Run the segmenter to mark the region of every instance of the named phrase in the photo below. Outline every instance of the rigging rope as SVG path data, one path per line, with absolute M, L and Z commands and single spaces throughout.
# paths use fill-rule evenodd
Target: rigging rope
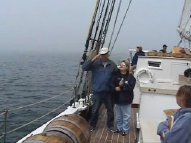
M 92 19 L 91 25 L 89 29 L 88 36 L 86 40 L 84 53 L 83 53 L 80 64 L 82 65 L 86 60 L 87 58 L 87 54 L 89 46 L 90 40 L 92 40 L 91 37 L 92 33 L 96 18 L 97 14 L 97 11 L 99 11 L 100 0 L 97 0 L 96 5 Z
M 108 31 L 110 20 L 111 22 L 111 16 L 112 18 L 113 11 L 115 4 L 116 0 L 112 0 L 111 5 L 110 11 L 109 12 L 108 17 L 106 21 L 105 27 L 103 31 L 103 42 L 102 42 L 100 47 L 103 47 L 104 43 L 105 43 L 105 39 Z
M 65 103 L 61 105 L 49 112 L 40 117 L 35 119 L 36 120 L 32 120 L 32 121 L 25 124 L 19 127 L 7 132 L 6 134 L 9 134 L 18 130 L 31 124 L 41 119 L 54 112 L 63 106 L 64 106 L 70 102 L 70 100 Z
M 100 36 L 99 35 L 97 40 L 96 40 L 98 31 L 99 31 L 100 24 L 100 20 L 101 21 L 105 6 L 106 2 L 101 0 L 98 0 L 97 3 L 97 5 L 95 9 L 96 12 L 94 12 L 94 16 L 92 17 L 94 17 L 92 21 L 93 23 L 95 22 L 95 18 L 97 17 L 97 20 L 95 30 L 93 37 L 93 38 L 90 37 L 93 30 L 93 25 L 95 25 L 91 23 L 91 24 L 90 28 L 91 27 L 89 31 L 89 35 L 86 42 L 86 48 L 83 54 L 81 63 L 78 67 L 78 69 L 75 81 L 74 90 L 74 95 L 77 95 L 78 93 L 84 78 L 83 79 L 84 75 L 84 72 L 79 70 L 82 68 L 81 67 L 80 65 L 81 65 L 86 61 L 87 57 L 87 55 L 86 55 L 89 44 L 89 41 L 92 40 L 92 44 L 91 45 L 90 50 L 93 50 L 95 48 L 94 46 L 96 41 L 97 41 L 98 41 Z M 108 4 L 107 4 L 105 12 L 105 14 L 107 14 Z M 104 21 L 106 16 L 104 16 L 102 23 L 103 26 L 103 21 Z M 99 12 L 99 16 L 96 16 L 97 13 L 98 10 Z M 95 47 L 97 48 L 96 50 L 98 51 L 99 49 L 99 47 Z M 108 0 L 109 3 L 110 0 Z M 76 96 L 73 97 L 76 98 Z M 102 27 L 101 30 L 103 29 Z M 81 98 L 81 93 L 80 96 Z M 101 6 L 101 10 L 100 8 Z M 77 83 L 78 81 L 78 85 Z
M 191 16 L 190 16 L 186 23 L 184 27 L 184 31 L 185 29 L 186 28 L 188 24 L 191 19 Z M 182 35 L 182 30 L 180 33 L 181 37 Z M 189 31 L 186 31 L 186 35 L 187 33 Z M 189 33 L 187 34 L 190 34 L 190 30 Z M 191 28 L 191 27 L 190 26 L 190 28 Z
M 92 40 L 91 51 L 92 49 L 96 48 L 97 53 L 99 49 L 101 47 L 97 45 L 97 44 L 101 44 L 97 42 L 96 46 L 95 48 L 94 46 L 94 45 L 96 41 L 101 41 L 103 38 L 105 42 L 105 39 L 107 32 L 110 20 L 111 20 L 111 17 L 115 3 L 115 0 L 109 0 L 107 1 L 107 5 L 106 2 L 104 1 L 101 1 L 99 0 L 99 6 L 98 11 L 101 13 L 98 13 L 99 15 L 97 19 L 96 30 L 95 28 L 94 38 L 90 40 Z M 75 89 L 74 94 L 78 94 L 80 88 L 84 78 L 83 79 L 84 75 L 84 73 L 82 70 L 80 74 L 80 70 L 81 69 L 79 65 L 79 67 L 76 77 L 74 88 L 75 86 Z M 83 58 L 83 62 L 81 62 L 81 66 L 84 63 L 86 58 Z M 98 27 L 100 27 L 100 23 L 101 19 L 102 21 L 101 28 Z M 98 30 L 100 30 L 98 38 L 97 36 Z M 109 11 L 109 15 L 108 12 L 108 11 L 110 4 L 111 6 L 111 7 Z M 102 20 L 102 18 L 103 12 L 105 12 L 103 18 Z M 84 52 L 83 57 L 85 57 L 85 53 Z M 77 86 L 77 83 L 76 85 L 77 81 L 79 81 L 78 84 Z M 80 93 L 80 98 L 82 97 Z M 106 9 L 105 7 L 105 3 L 106 5 Z M 87 80 L 84 82 L 88 82 Z M 82 93 L 83 95 L 83 91 L 84 91 L 83 89 Z M 97 7 L 96 10 L 97 12 Z M 94 16 L 96 17 L 95 14 Z M 105 24 L 105 29 L 104 27 Z M 109 2 L 111 1 L 111 3 Z M 101 3 L 103 2 L 103 4 Z M 101 10 L 100 8 L 101 6 Z M 91 25 L 92 27 L 92 24 Z M 97 37 L 97 40 L 96 39 Z M 87 76 L 86 77 L 87 79 Z
M 98 29 L 99 31 L 99 26 L 102 15 L 104 8 L 105 4 L 105 0 L 104 1 L 104 3 L 103 3 L 101 11 L 99 17 L 97 21 L 95 32 L 93 39 L 92 45 L 91 48 L 92 50 L 94 47 L 95 41 L 98 41 L 96 40 Z
M 122 0 L 120 0 L 119 5 L 117 11 L 116 18 L 115 19 L 113 28 L 112 33 L 110 38 L 110 42 L 109 43 L 108 48 L 110 48 L 111 43 L 114 33 L 117 21 L 119 13 L 121 6 Z
M 5 114 L 5 111 L 2 111 L 0 114 L 0 116 Z
M 84 73 L 81 69 L 81 66 L 86 60 L 87 55 L 86 55 L 89 44 L 89 41 L 92 40 L 91 47 L 90 45 L 90 50 L 91 50 L 95 49 L 96 51 L 94 52 L 98 52 L 99 50 L 103 45 L 104 44 L 108 29 L 111 19 L 112 15 L 116 0 L 108 0 L 106 5 L 106 1 L 98 0 L 97 1 L 95 11 L 92 20 L 91 27 L 89 31 L 88 36 L 86 43 L 86 48 L 84 52 L 82 60 L 83 60 L 78 67 L 77 75 L 76 76 L 74 88 L 74 92 L 75 96 L 72 97 L 76 98 L 76 95 L 78 95 L 81 84 L 84 83 L 84 85 L 87 81 L 86 79 L 85 81 L 83 80 L 88 78 L 87 75 L 84 78 Z M 112 47 L 110 51 L 113 49 L 116 42 L 121 29 L 127 14 L 128 9 L 129 10 L 131 3 L 132 0 L 130 0 L 122 21 L 118 32 Z M 111 43 L 114 33 L 121 6 L 122 0 L 120 0 L 114 25 L 112 33 L 110 40 L 109 47 L 110 48 Z M 97 20 L 96 24 L 94 24 L 96 19 L 98 19 Z M 92 34 L 93 29 L 94 30 L 94 34 Z M 99 31 L 99 35 L 97 36 L 98 31 Z M 89 37 L 92 35 L 93 37 L 94 38 Z M 95 42 L 97 42 L 96 45 L 95 47 Z M 91 54 L 93 53 L 88 53 Z M 104 12 L 104 16 L 103 14 Z M 95 26 L 95 30 L 94 28 Z
M 101 9 L 100 11 L 101 4 L 103 3 L 103 0 L 100 0 L 100 4 L 98 10 L 100 14 Z M 106 0 L 104 0 L 104 1 L 105 1 Z
M 56 95 L 52 97 L 39 101 L 31 104 L 29 104 L 25 106 L 22 106 L 12 109 L 6 111 L 10 112 L 16 111 L 27 107 L 29 107 L 43 102 L 48 101 L 57 97 L 63 95 L 63 92 L 62 94 Z M 3 116 L 5 112 L 2 112 L 0 115 L 1 116 L 2 114 Z
M 102 21 L 101 28 L 100 29 L 98 38 L 96 46 L 97 49 L 96 50 L 98 51 L 102 42 L 103 42 L 103 28 L 105 24 L 106 20 L 107 12 L 108 14 L 108 9 L 110 4 L 110 0 L 108 0 L 107 3 L 107 4 L 104 16 Z
M 114 41 L 113 45 L 110 51 L 111 53 L 113 49 L 118 37 L 123 24 L 126 17 L 128 11 L 130 7 L 132 0 L 130 0 L 127 8 L 124 16 L 121 24 L 116 37 Z
M 88 36 L 86 41 L 85 48 L 84 52 L 86 53 L 89 47 L 89 43 L 93 29 L 93 25 L 94 26 L 97 13 L 98 9 L 99 11 L 100 0 L 98 0 L 96 3 L 96 5 L 94 13 L 92 19 L 91 25 L 89 29 Z M 83 59 L 83 58 L 82 57 L 82 59 Z M 84 60 L 85 60 L 85 59 L 84 58 Z
M 3 135 L 1 135 L 3 134 L 0 134 L 0 139 L 4 138 L 4 133 Z

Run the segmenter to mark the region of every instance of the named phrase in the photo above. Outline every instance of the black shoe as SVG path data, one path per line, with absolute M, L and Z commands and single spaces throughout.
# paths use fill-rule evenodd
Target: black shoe
M 95 129 L 95 127 L 91 126 L 90 127 L 90 132 L 94 131 Z
M 120 135 L 125 136 L 128 134 L 126 132 L 121 132 L 123 133 Z
M 108 127 L 108 130 L 114 133 L 116 132 L 115 128 L 113 127 Z
M 120 133 L 123 132 L 117 129 L 115 132 L 116 133 Z

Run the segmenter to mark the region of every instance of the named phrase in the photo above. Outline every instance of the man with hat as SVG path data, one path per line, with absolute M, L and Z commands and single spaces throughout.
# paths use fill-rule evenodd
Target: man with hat
M 112 77 L 113 73 L 117 70 L 117 66 L 116 65 L 113 61 L 108 58 L 109 56 L 109 49 L 105 47 L 105 48 L 100 49 L 99 54 L 90 60 L 85 62 L 82 67 L 83 70 L 86 71 L 92 71 L 92 92 L 93 90 L 92 102 L 93 102 L 91 115 L 90 120 L 90 131 L 91 131 L 95 130 L 98 118 L 98 115 L 101 104 L 104 103 L 107 110 L 107 126 L 110 131 L 115 132 L 113 125 L 114 118 L 113 107 L 112 97 L 111 93 L 112 91 L 111 87 Z
M 163 47 L 164 48 L 160 50 L 160 52 L 165 53 L 167 53 L 167 45 L 164 44 Z
M 141 56 L 145 56 L 145 54 L 142 50 L 142 46 L 138 45 L 136 48 L 136 52 L 134 56 L 133 57 L 131 65 L 131 71 L 133 71 L 136 67 L 138 61 L 138 57 Z

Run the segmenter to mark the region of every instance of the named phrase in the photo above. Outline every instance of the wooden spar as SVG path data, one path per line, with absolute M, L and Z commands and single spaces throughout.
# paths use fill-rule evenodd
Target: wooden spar
M 89 43 L 92 32 L 96 17 L 99 5 L 100 0 L 97 0 L 94 12 L 91 22 L 89 29 L 88 35 L 86 41 L 85 48 L 86 46 L 85 50 L 86 52 L 89 46 Z

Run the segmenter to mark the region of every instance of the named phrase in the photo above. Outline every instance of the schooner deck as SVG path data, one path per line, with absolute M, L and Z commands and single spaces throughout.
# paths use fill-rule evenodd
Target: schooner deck
M 106 126 L 107 113 L 105 107 L 104 109 L 102 105 L 100 112 L 98 121 L 97 125 L 96 130 L 94 130 L 91 134 L 91 136 L 90 143 L 135 143 L 136 141 L 136 122 L 135 124 L 136 118 L 136 113 L 138 110 L 138 108 L 132 108 L 131 122 L 130 131 L 126 136 L 123 136 L 118 133 L 113 133 L 108 130 Z

